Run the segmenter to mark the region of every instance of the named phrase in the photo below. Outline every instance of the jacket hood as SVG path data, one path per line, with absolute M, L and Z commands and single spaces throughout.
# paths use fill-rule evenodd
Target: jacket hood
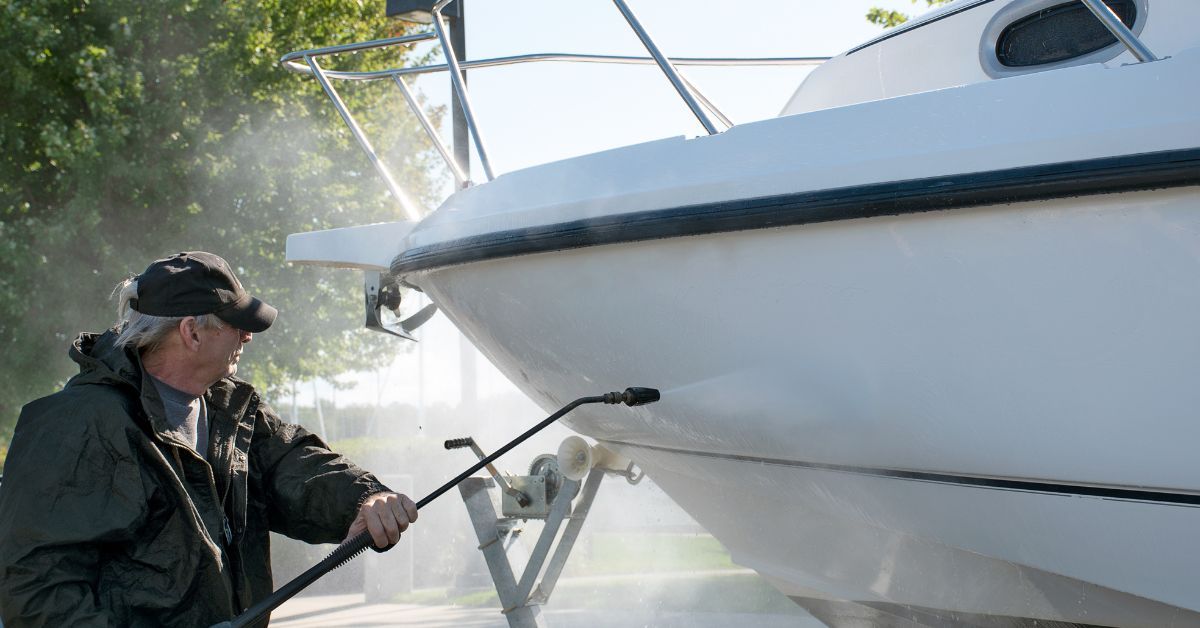
M 68 382 L 68 386 L 83 384 L 104 384 L 118 386 L 131 386 L 135 390 L 140 389 L 142 371 L 139 357 L 134 353 L 118 347 L 114 344 L 117 336 L 115 331 L 109 330 L 101 334 L 82 332 L 73 343 L 68 356 L 79 365 L 80 372 Z

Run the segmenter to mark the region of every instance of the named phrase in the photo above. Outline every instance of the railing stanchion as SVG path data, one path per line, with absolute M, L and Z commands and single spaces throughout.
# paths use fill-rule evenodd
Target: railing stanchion
M 469 185 L 467 166 L 454 157 L 421 107 L 404 77 L 448 70 L 473 142 L 489 181 L 495 177 L 468 99 L 463 72 L 465 68 L 483 68 L 533 62 L 564 62 L 639 64 L 657 64 L 667 75 L 709 133 L 718 133 L 706 110 L 728 127 L 734 126 L 701 92 L 674 69 L 674 65 L 728 66 L 733 65 L 766 65 L 770 66 L 817 65 L 829 59 L 825 57 L 777 57 L 740 59 L 718 58 L 664 58 L 622 0 L 614 0 L 653 57 L 552 53 L 530 54 L 460 62 L 450 45 L 439 11 L 452 0 L 440 0 L 434 8 L 434 31 L 403 36 L 292 52 L 282 56 L 280 63 L 286 70 L 315 77 L 360 146 L 409 220 L 421 219 L 419 207 L 396 182 L 333 85 L 332 80 L 368 81 L 391 78 L 437 150 L 446 162 L 459 189 Z M 370 71 L 341 71 L 324 69 L 317 62 L 318 57 L 417 43 L 435 39 L 439 40 L 448 63 L 415 67 L 400 67 Z
M 624 1 L 625 0 L 613 0 L 630 26 L 680 95 L 709 134 L 716 134 L 720 132 L 704 110 L 691 90 L 668 59 L 661 52 Z
M 1080 0 L 1102 23 L 1140 62 L 1154 61 L 1158 59 L 1120 19 L 1109 7 L 1100 0 Z
M 451 0 L 440 0 L 432 8 L 433 24 L 440 42 L 449 67 L 450 75 L 455 91 L 458 96 L 468 128 L 469 133 L 473 140 L 482 166 L 489 181 L 495 178 L 481 135 L 475 121 L 462 72 L 454 51 L 447 37 L 441 11 Z
M 455 180 L 457 189 L 462 189 L 468 184 L 468 178 L 461 166 L 451 153 L 449 149 L 441 139 L 432 123 L 426 115 L 405 81 L 401 76 L 393 74 L 392 77 L 409 107 L 415 115 L 436 149 L 446 162 Z
M 386 167 L 379 158 L 375 150 L 354 118 L 318 64 L 313 56 L 307 55 L 303 58 L 312 70 L 319 83 L 333 103 L 336 109 L 381 177 L 390 192 L 400 205 L 407 219 L 413 221 L 420 220 L 421 214 L 416 205 L 395 181 Z
M 698 89 L 685 77 L 680 74 L 680 77 L 705 108 L 720 120 L 725 125 L 727 129 L 736 125 L 727 117 Z

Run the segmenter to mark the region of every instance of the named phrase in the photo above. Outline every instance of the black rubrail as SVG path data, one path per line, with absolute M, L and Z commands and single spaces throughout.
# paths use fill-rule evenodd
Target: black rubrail
M 1109 193 L 1175 187 L 1200 184 L 1200 148 L 1183 149 L 863 185 L 645 211 L 490 233 L 412 249 L 393 260 L 390 271 L 397 276 L 420 270 L 546 252 L 628 242 L 808 224 Z

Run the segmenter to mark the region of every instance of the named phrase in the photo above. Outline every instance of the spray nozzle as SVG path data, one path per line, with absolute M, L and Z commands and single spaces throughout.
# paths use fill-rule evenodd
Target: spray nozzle
M 649 404 L 660 400 L 660 393 L 657 389 L 641 387 L 630 387 L 622 392 L 611 392 L 604 395 L 603 403 L 610 404 L 614 404 L 623 403 L 629 406 L 635 406 Z

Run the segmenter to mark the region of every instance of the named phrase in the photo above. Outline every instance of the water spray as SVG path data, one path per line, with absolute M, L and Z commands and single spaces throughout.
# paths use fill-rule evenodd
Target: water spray
M 233 619 L 215 624 L 210 628 L 243 628 L 256 622 L 324 575 L 348 562 L 368 548 L 373 543 L 369 532 L 365 531 L 344 542 L 331 552 L 327 557 Z M 454 478 L 415 503 L 419 510 L 515 447 L 556 421 L 580 405 L 598 403 L 637 406 L 656 402 L 661 398 L 658 389 L 639 387 L 631 387 L 622 392 L 614 392 L 576 399 L 508 443 L 489 456 L 484 457 Z

